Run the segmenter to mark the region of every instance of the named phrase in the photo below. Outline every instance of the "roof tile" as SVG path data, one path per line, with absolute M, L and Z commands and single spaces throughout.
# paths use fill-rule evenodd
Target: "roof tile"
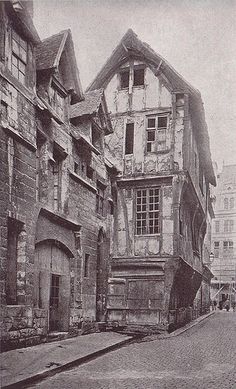
M 96 90 L 90 91 L 84 94 L 85 99 L 82 101 L 75 104 L 71 106 L 70 116 L 71 118 L 78 117 L 85 115 L 91 115 L 97 112 L 98 109 L 101 102 L 101 100 L 103 93 L 103 89 L 98 89 Z

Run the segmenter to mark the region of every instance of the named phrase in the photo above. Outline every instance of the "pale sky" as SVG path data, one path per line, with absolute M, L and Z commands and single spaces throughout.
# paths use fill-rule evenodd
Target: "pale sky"
M 96 75 L 128 29 L 132 28 L 141 40 L 146 42 L 172 65 L 187 81 L 200 91 L 204 103 L 210 139 L 212 157 L 221 169 L 222 164 L 236 164 L 236 0 L 110 0 L 34 0 L 34 21 L 41 39 L 54 34 L 62 30 L 71 28 L 82 85 L 84 90 Z

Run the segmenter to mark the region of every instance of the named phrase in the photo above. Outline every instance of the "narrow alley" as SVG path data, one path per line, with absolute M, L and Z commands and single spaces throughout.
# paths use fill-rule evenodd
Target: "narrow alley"
M 91 389 L 134 389 L 149 389 L 153 388 L 157 389 L 232 389 L 236 387 L 236 313 L 223 311 L 218 312 L 182 334 L 175 337 L 132 344 L 107 354 L 81 366 L 54 376 L 27 388 L 54 389 L 70 388 Z

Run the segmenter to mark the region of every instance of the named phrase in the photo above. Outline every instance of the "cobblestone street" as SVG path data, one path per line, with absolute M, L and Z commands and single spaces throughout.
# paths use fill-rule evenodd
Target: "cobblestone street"
M 32 386 L 30 388 L 55 389 L 73 388 L 88 389 L 117 389 L 121 388 L 136 389 L 142 388 L 149 389 L 153 388 L 158 389 L 214 389 L 236 389 L 236 313 L 223 311 L 219 312 L 178 336 L 166 339 L 149 341 L 132 344 L 107 354 L 81 366 L 59 374 Z

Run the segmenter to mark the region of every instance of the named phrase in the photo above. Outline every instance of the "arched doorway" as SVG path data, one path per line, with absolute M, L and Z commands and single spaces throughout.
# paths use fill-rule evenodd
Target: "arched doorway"
M 105 317 L 104 319 L 106 308 L 106 298 L 107 276 L 107 270 L 105 256 L 105 235 L 102 229 L 99 232 L 98 236 L 97 247 L 97 258 L 96 281 L 96 321 L 101 322 L 99 321 L 104 321 Z
M 68 331 L 69 323 L 69 313 L 70 291 L 70 258 L 68 253 L 60 243 L 56 241 L 45 241 L 37 244 L 35 251 L 35 275 L 36 279 L 35 296 L 35 305 L 48 311 L 48 323 L 49 331 Z

